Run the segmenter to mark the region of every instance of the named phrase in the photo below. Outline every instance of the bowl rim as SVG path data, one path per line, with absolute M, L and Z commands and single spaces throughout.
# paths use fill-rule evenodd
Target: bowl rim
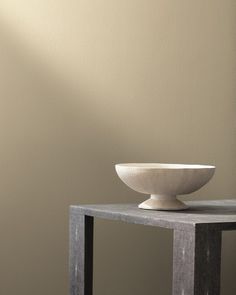
M 123 163 L 115 164 L 115 167 L 125 167 L 129 168 L 146 169 L 163 169 L 170 170 L 175 169 L 173 170 L 192 169 L 213 169 L 217 168 L 213 165 L 205 164 L 187 164 L 169 163 L 158 163 L 148 162 L 146 163 Z

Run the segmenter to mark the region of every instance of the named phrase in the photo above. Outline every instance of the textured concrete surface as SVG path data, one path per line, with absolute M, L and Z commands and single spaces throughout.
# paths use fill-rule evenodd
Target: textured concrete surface
M 208 201 L 192 201 L 184 202 L 190 207 L 188 210 L 171 212 L 165 211 L 152 211 L 139 209 L 137 204 L 110 204 L 88 205 L 71 206 L 72 212 L 77 212 L 83 214 L 100 218 L 104 218 L 124 221 L 134 223 L 157 226 L 175 229 L 190 229 L 202 224 L 206 224 L 210 227 L 216 228 L 224 230 L 236 228 L 236 200 L 212 200 Z
M 93 217 L 117 220 L 133 223 L 168 228 L 174 230 L 173 256 L 173 295 L 220 295 L 220 289 L 221 257 L 222 235 L 222 231 L 236 229 L 236 200 L 218 200 L 214 201 L 198 201 L 186 202 L 190 209 L 182 212 L 174 212 L 142 210 L 137 207 L 137 204 L 107 204 L 70 206 L 70 295 L 92 295 L 93 277 Z

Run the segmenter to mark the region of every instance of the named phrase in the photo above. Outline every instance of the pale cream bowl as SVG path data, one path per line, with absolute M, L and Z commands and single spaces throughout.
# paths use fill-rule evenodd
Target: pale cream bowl
M 127 163 L 123 164 L 116 164 L 115 167 L 117 173 L 120 179 L 130 188 L 138 192 L 151 195 L 149 199 L 138 205 L 142 209 L 159 210 L 180 210 L 187 209 L 187 206 L 176 198 L 177 195 L 189 194 L 199 189 L 207 183 L 212 177 L 215 171 L 215 166 L 208 165 L 176 164 L 148 163 Z

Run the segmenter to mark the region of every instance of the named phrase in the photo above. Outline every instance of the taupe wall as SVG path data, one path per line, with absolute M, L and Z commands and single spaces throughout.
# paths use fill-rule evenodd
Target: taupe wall
M 113 166 L 117 162 L 170 162 L 211 163 L 217 166 L 216 177 L 204 188 L 190 198 L 206 199 L 234 197 L 236 192 L 235 182 L 236 164 L 235 158 L 236 142 L 235 98 L 236 94 L 236 0 L 39 0 L 1 0 L 0 5 L 0 189 L 0 295 L 67 295 L 68 205 L 79 203 L 128 202 L 142 201 L 143 197 L 125 187 L 116 177 Z M 95 236 L 95 295 L 128 295 L 132 294 L 171 295 L 171 232 L 157 229 L 111 222 L 97 221 Z M 228 233 L 224 236 L 223 259 L 223 294 L 231 295 L 236 293 L 234 278 L 236 264 L 235 251 L 236 233 Z

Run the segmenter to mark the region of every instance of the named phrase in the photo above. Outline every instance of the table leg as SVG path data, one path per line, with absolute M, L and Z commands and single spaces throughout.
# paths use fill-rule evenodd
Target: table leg
M 202 226 L 191 231 L 174 230 L 173 269 L 173 295 L 220 295 L 220 279 L 221 257 L 221 231 L 215 230 L 209 230 L 207 224 L 206 227 Z
M 69 257 L 70 265 L 70 295 L 92 295 L 93 290 L 93 222 L 93 217 L 88 216 L 84 215 L 71 211 L 70 216 L 70 259 Z

